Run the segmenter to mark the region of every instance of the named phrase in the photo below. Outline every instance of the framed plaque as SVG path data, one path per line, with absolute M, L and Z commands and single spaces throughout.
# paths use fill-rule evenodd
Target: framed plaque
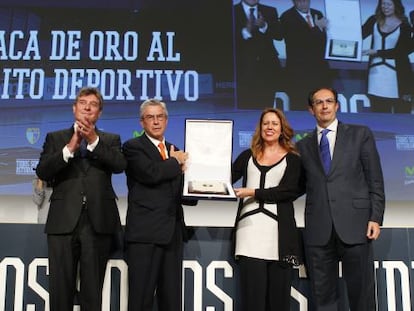
M 189 155 L 186 165 L 187 167 L 185 171 L 183 193 L 184 197 L 194 197 L 200 199 L 237 200 L 233 188 L 231 182 L 232 146 L 233 140 L 233 120 L 191 119 L 185 120 L 185 150 Z
M 360 4 L 358 0 L 325 0 L 325 5 L 326 17 L 328 21 L 327 38 L 325 54 L 326 59 L 336 60 L 357 61 L 361 61 L 362 53 L 362 37 Z
M 332 57 L 336 57 L 348 59 L 357 59 L 358 55 L 358 41 L 348 40 L 331 39 L 329 43 L 329 56 Z

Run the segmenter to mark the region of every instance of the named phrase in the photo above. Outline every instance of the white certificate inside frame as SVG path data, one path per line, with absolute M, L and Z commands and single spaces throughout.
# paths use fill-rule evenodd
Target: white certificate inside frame
M 325 0 L 325 4 L 326 18 L 328 19 L 327 38 L 325 57 L 326 59 L 352 61 L 361 61 L 362 55 L 362 36 L 360 4 L 359 0 Z
M 233 120 L 192 119 L 187 119 L 185 125 L 185 150 L 189 155 L 184 176 L 183 196 L 188 197 L 195 197 L 203 199 L 221 199 L 236 200 L 236 196 L 233 189 L 231 182 L 232 145 L 233 141 Z M 225 193 L 217 193 L 214 191 L 192 191 L 191 184 L 206 185 L 214 189 L 218 185 L 222 186 L 226 189 Z

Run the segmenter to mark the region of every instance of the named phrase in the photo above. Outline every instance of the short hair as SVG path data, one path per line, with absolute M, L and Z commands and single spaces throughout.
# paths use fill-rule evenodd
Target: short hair
M 313 105 L 314 95 L 321 90 L 327 90 L 331 92 L 334 96 L 335 102 L 338 102 L 338 94 L 336 90 L 330 87 L 320 87 L 322 88 L 318 88 L 311 91 L 308 96 L 308 105 L 311 106 Z
M 98 88 L 92 87 L 84 87 L 80 89 L 76 97 L 74 104 L 76 104 L 78 101 L 80 97 L 91 95 L 95 95 L 97 97 L 99 104 L 99 110 L 102 111 L 103 109 L 103 97 L 101 93 Z
M 152 98 L 145 100 L 140 106 L 140 119 L 144 118 L 143 117 L 143 114 L 145 110 L 148 106 L 161 106 L 161 107 L 164 111 L 166 118 L 168 118 L 168 111 L 165 103 L 159 100 Z

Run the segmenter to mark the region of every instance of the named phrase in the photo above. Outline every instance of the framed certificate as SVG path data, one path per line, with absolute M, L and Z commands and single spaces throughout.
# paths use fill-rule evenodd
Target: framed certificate
M 232 142 L 233 144 L 233 120 L 188 119 L 185 124 L 185 151 L 189 153 L 189 158 L 186 163 L 187 168 L 185 168 L 183 194 L 186 197 L 195 197 L 199 199 L 237 200 L 231 182 Z
M 325 55 L 325 59 L 337 60 L 356 61 L 360 61 L 362 56 L 362 39 L 361 18 L 360 5 L 359 0 L 325 0 L 325 5 L 326 17 L 328 20 L 327 39 Z
M 331 39 L 330 41 L 331 41 L 329 45 L 329 56 L 332 57 L 339 57 L 352 59 L 356 59 L 358 56 L 358 41 L 348 40 Z

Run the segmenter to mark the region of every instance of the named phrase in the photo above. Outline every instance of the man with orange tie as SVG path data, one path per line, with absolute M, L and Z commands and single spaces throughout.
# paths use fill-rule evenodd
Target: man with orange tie
M 165 103 L 155 99 L 148 99 L 140 105 L 140 123 L 145 133 L 140 137 L 131 139 L 124 144 L 123 149 L 128 164 L 126 171 L 128 190 L 128 207 L 126 219 L 125 237 L 126 243 L 126 260 L 128 264 L 129 286 L 128 311 L 153 311 L 153 297 L 157 298 L 158 311 L 181 310 L 181 303 L 183 243 L 186 238 L 185 226 L 183 214 L 182 203 L 189 203 L 182 201 L 182 178 L 188 154 L 165 140 L 164 134 L 168 121 L 168 113 Z
M 282 14 L 280 19 L 282 27 L 282 32 L 286 47 L 286 89 L 290 102 L 290 110 L 306 110 L 308 90 L 324 86 L 331 86 L 332 81 L 328 63 L 325 59 L 326 34 L 327 20 L 320 11 L 310 7 L 310 0 L 292 0 L 293 6 Z M 296 87 L 300 84 L 300 88 Z

